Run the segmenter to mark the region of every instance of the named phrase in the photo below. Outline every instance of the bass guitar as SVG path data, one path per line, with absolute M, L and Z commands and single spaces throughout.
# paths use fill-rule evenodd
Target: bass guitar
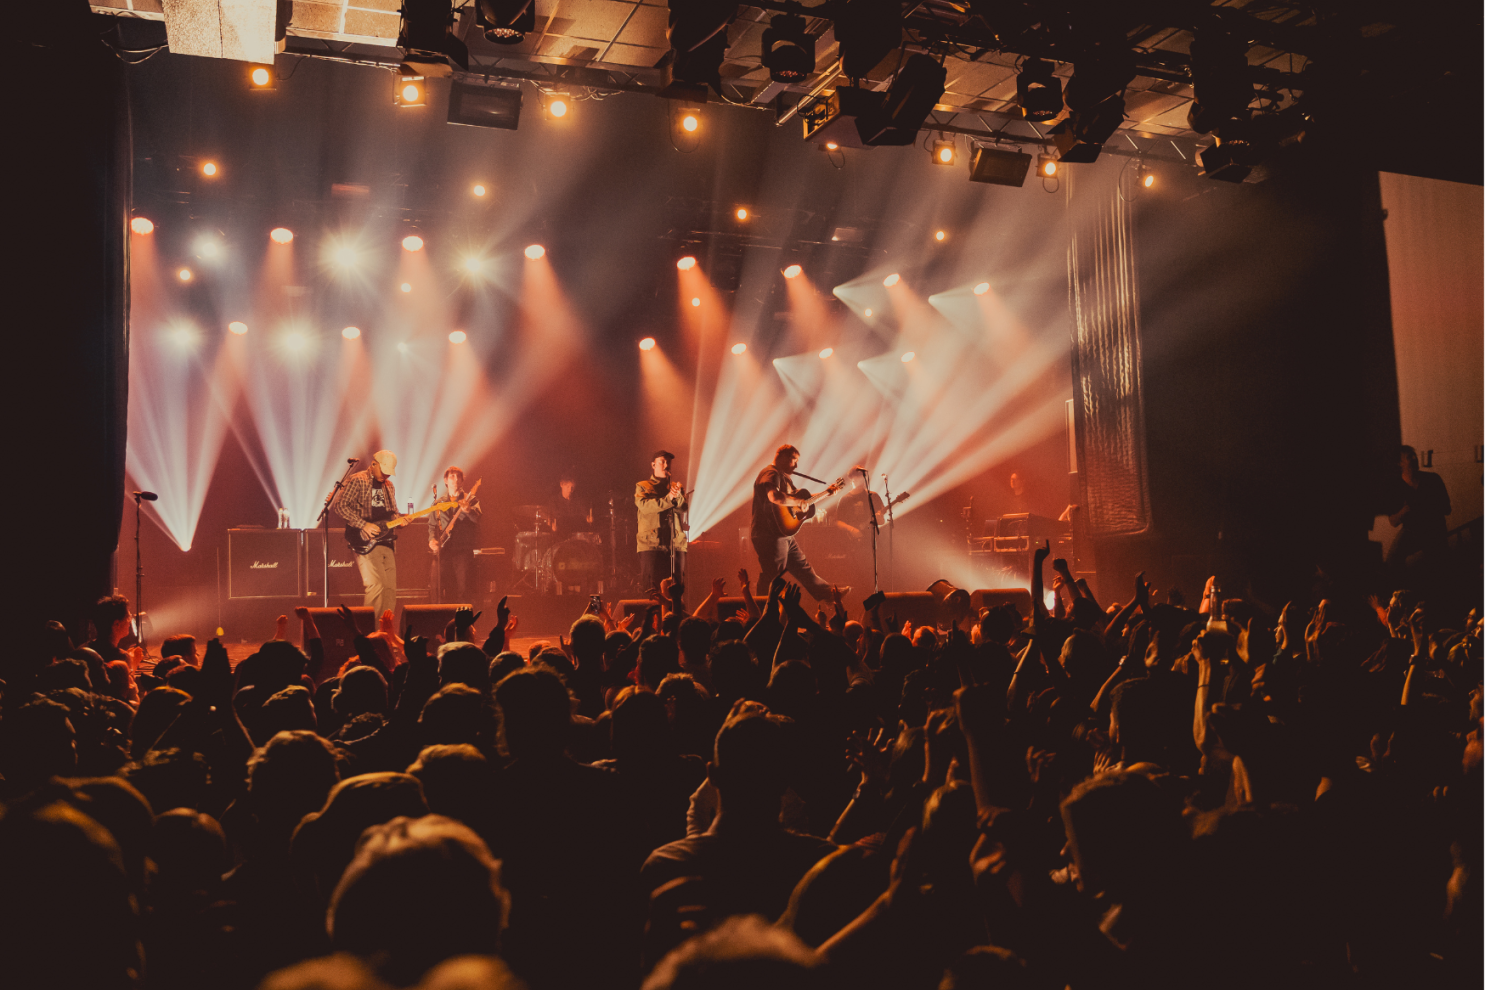
M 843 476 L 817 495 L 812 495 L 806 490 L 791 490 L 790 496 L 807 500 L 804 505 L 796 507 L 781 506 L 770 503 L 775 512 L 777 527 L 783 536 L 793 536 L 805 522 L 816 514 L 816 503 L 834 494 L 846 485 L 847 478 Z
M 391 545 L 393 530 L 437 511 L 446 511 L 462 505 L 459 500 L 444 500 L 436 503 L 426 509 L 393 518 L 382 523 L 373 523 L 377 528 L 376 534 L 371 537 L 364 536 L 360 528 L 348 525 L 344 528 L 344 535 L 347 543 L 352 550 L 359 555 L 365 555 L 378 545 Z

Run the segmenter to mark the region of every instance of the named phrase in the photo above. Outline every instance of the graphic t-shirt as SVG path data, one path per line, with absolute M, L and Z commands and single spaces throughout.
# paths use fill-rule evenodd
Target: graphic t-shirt
M 777 539 L 783 536 L 777 524 L 775 506 L 768 497 L 771 490 L 785 494 L 790 490 L 785 474 L 771 463 L 758 474 L 753 487 L 752 518 L 751 538 L 755 540 Z
M 371 522 L 383 524 L 396 516 L 395 509 L 391 504 L 385 484 L 380 481 L 373 480 L 370 501 L 370 512 L 368 517 Z M 389 545 L 395 538 L 395 533 L 389 529 L 377 535 L 376 542 L 382 544 Z

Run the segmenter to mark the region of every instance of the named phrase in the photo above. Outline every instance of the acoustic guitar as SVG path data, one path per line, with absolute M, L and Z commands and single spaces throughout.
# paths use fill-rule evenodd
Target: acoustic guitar
M 792 497 L 806 499 L 805 505 L 797 507 L 782 506 L 770 503 L 775 512 L 777 527 L 783 536 L 793 536 L 805 522 L 816 514 L 816 503 L 834 494 L 846 485 L 847 478 L 843 476 L 817 495 L 812 495 L 806 490 L 794 489 L 789 492 Z
M 344 536 L 350 548 L 359 555 L 366 555 L 376 546 L 391 545 L 393 530 L 437 511 L 446 511 L 462 505 L 460 500 L 450 500 L 437 502 L 428 508 L 404 515 L 400 515 L 384 522 L 375 524 L 378 528 L 377 534 L 370 538 L 366 537 L 358 527 L 347 525 L 344 530 Z

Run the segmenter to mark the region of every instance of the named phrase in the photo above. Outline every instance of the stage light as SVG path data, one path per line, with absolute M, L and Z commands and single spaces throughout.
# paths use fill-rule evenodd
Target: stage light
M 289 229 L 281 227 L 273 229 L 270 233 L 270 237 L 273 242 L 280 244 L 287 244 L 293 241 L 294 235 Z
M 178 279 L 183 282 L 188 282 L 194 277 L 192 272 L 189 268 L 183 267 L 178 270 L 177 275 Z
M 802 274 L 802 267 L 797 264 L 792 264 L 783 269 L 783 273 L 784 277 L 791 279 L 798 277 Z
M 989 290 L 991 285 L 987 282 L 981 282 L 974 287 L 973 292 L 977 295 L 985 295 Z
M 688 256 L 681 257 L 677 262 L 677 269 L 684 271 L 688 271 L 694 268 L 697 263 L 696 259 L 692 256 Z
M 892 287 L 896 285 L 900 282 L 900 275 L 897 273 L 890 274 L 884 279 L 882 284 L 887 287 Z
M 1146 188 L 1150 188 L 1154 185 L 1155 177 L 1152 173 L 1146 173 L 1141 180 L 1141 184 Z
M 412 291 L 412 287 L 411 283 L 403 282 L 399 287 L 401 292 L 405 293 L 409 293 Z
M 1038 156 L 1038 172 L 1044 177 L 1052 177 L 1056 176 L 1058 169 L 1058 163 L 1055 157 L 1045 153 Z
M 1123 122 L 1125 110 L 1124 91 L 1136 72 L 1132 51 L 1121 48 L 1094 50 L 1087 58 L 1079 60 L 1065 90 L 1065 99 L 1069 115 L 1049 131 L 1057 147 L 1059 160 L 1063 162 L 1088 163 L 1098 160 L 1102 148 Z
M 204 175 L 208 177 L 215 177 L 218 173 L 218 167 L 214 162 L 208 161 L 202 165 L 201 170 Z
M 652 351 L 656 346 L 656 340 L 652 337 L 646 337 L 641 340 L 638 345 L 641 350 L 646 351 Z
M 400 106 L 409 107 L 422 106 L 426 104 L 426 81 L 422 75 L 411 74 L 404 71 L 398 73 L 396 78 L 394 103 Z
M 527 32 L 535 31 L 535 0 L 479 0 L 477 10 L 479 23 L 487 40 L 497 44 L 512 45 L 522 43 Z
M 683 110 L 680 120 L 680 125 L 682 129 L 689 133 L 693 133 L 698 130 L 700 122 L 700 112 L 697 110 Z
M 154 225 L 152 221 L 144 217 L 134 217 L 130 223 L 130 228 L 133 233 L 143 235 L 149 235 L 154 229 Z
M 361 335 L 361 331 L 358 327 L 352 326 L 346 326 L 341 332 L 342 338 L 349 340 L 358 339 Z
M 401 242 L 403 249 L 411 252 L 415 252 L 421 250 L 425 244 L 423 240 L 419 235 L 411 234 L 404 237 Z
M 739 342 L 731 346 L 731 353 L 735 355 L 743 355 L 747 350 L 747 344 Z
M 1016 80 L 1017 99 L 1024 119 L 1034 121 L 1045 121 L 1054 119 L 1062 110 L 1062 80 L 1054 75 L 1054 66 L 1048 61 L 1033 58 L 1024 62 Z
M 332 254 L 332 258 L 337 265 L 343 268 L 353 267 L 356 263 L 358 259 L 358 255 L 355 249 L 349 246 L 344 245 L 335 249 Z
M 827 151 L 834 151 L 839 149 L 839 143 L 832 141 L 827 141 L 824 146 Z
M 464 343 L 467 339 L 467 334 L 462 330 L 455 330 L 449 333 L 448 338 L 451 343 L 458 344 Z
M 308 345 L 308 338 L 302 331 L 288 331 L 282 335 L 281 341 L 284 348 L 291 353 L 299 353 L 304 351 Z
M 814 70 L 816 38 L 806 32 L 807 23 L 804 17 L 793 14 L 779 14 L 771 18 L 770 25 L 763 33 L 761 44 L 761 59 L 763 66 L 769 69 L 771 81 L 781 83 L 800 83 Z
M 932 143 L 932 159 L 935 164 L 949 166 L 955 164 L 957 156 L 955 143 L 950 140 L 937 140 Z
M 483 262 L 478 256 L 467 256 L 463 262 L 463 266 L 466 271 L 471 274 L 478 274 L 482 267 Z
M 547 109 L 550 115 L 557 118 L 563 118 L 568 112 L 569 108 L 568 99 L 564 96 L 554 96 L 549 101 L 547 105 Z
M 969 177 L 971 181 L 1017 187 L 1021 187 L 1031 166 L 1031 156 L 1022 152 L 989 147 L 976 147 L 973 152 L 969 165 Z
M 947 236 L 946 231 L 942 230 L 937 230 L 934 235 L 934 239 L 939 242 L 945 241 Z
M 916 143 L 919 131 L 945 91 L 948 70 L 930 55 L 918 53 L 908 57 L 895 72 L 888 90 L 876 108 L 856 118 L 857 133 L 865 146 L 906 146 Z
M 256 65 L 251 68 L 248 74 L 248 78 L 250 89 L 256 91 L 268 91 L 276 88 L 276 77 L 271 67 L 263 65 Z
M 819 359 L 824 360 L 830 358 L 833 354 L 833 348 L 829 347 L 824 347 L 819 353 Z
M 740 221 L 746 221 L 750 215 L 749 211 L 744 207 L 738 207 L 735 212 L 736 219 Z
M 228 324 L 228 329 L 232 334 L 240 336 L 248 333 L 249 328 L 246 323 L 239 321 L 234 321 Z
M 868 307 L 864 311 L 864 315 L 869 318 L 873 316 L 873 309 Z
M 691 300 L 691 305 L 694 307 L 701 307 L 701 299 L 698 297 L 693 297 Z
M 404 71 L 410 69 L 432 75 L 446 75 L 456 68 L 467 72 L 469 65 L 467 45 L 453 32 L 454 13 L 452 0 L 403 0 L 401 7 L 401 21 L 396 45 L 404 54 Z
M 399 342 L 397 345 L 397 350 L 401 353 L 405 355 L 410 351 L 409 345 L 405 342 Z
M 531 260 L 537 260 L 542 258 L 545 254 L 545 250 L 543 246 L 538 244 L 533 244 L 524 249 L 525 257 Z
M 907 351 L 901 357 L 901 362 L 905 364 L 913 361 L 915 357 L 915 352 Z
M 473 195 L 477 197 L 482 197 L 486 195 L 487 189 L 485 185 L 477 182 L 472 188 Z
M 194 327 L 186 323 L 178 323 L 167 332 L 167 336 L 174 345 L 182 349 L 188 349 L 195 346 L 198 340 L 198 335 Z
M 220 257 L 222 253 L 220 242 L 209 235 L 203 235 L 195 241 L 195 254 L 204 260 L 214 260 Z

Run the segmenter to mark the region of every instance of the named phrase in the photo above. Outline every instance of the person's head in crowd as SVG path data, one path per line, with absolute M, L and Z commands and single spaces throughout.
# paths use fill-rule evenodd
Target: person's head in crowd
M 648 637 L 640 644 L 638 681 L 641 686 L 648 690 L 654 691 L 666 675 L 680 671 L 679 660 L 679 652 L 674 638 L 667 635 L 653 635 Z
M 365 829 L 400 816 L 418 818 L 428 813 L 419 779 L 404 773 L 376 772 L 358 775 L 341 781 L 332 788 L 322 809 L 305 815 L 293 833 L 291 854 L 297 869 L 309 888 L 316 891 L 325 904 L 355 852 L 358 840 Z
M 225 835 L 219 823 L 211 816 L 186 807 L 176 807 L 157 814 L 152 823 L 147 850 L 155 869 L 149 880 L 151 902 L 157 909 L 167 903 L 182 907 L 204 907 L 209 904 L 222 876 L 230 867 Z
M 968 950 L 947 966 L 936 990 L 1033 990 L 1039 985 L 1023 959 L 1008 949 L 992 945 L 978 945 Z
M 489 832 L 492 808 L 491 796 L 496 772 L 480 750 L 469 744 L 438 744 L 424 747 L 406 771 L 421 782 L 430 813 L 449 817 L 464 823 L 483 836 Z
M 987 610 L 980 620 L 981 641 L 987 643 L 1007 644 L 1019 633 L 1025 622 L 1013 603 L 1006 602 Z
M 75 688 L 86 691 L 93 690 L 87 665 L 81 660 L 65 656 L 50 662 L 38 672 L 34 685 L 38 694 Z
M 71 655 L 75 648 L 73 641 L 64 624 L 56 620 L 48 620 L 43 628 L 41 635 L 41 655 L 48 659 L 54 659 Z
M 481 692 L 489 690 L 490 660 L 476 644 L 462 642 L 451 642 L 439 647 L 438 658 L 440 684 L 445 687 L 454 684 L 463 684 Z
M 540 666 L 553 671 L 567 684 L 571 685 L 573 676 L 576 670 L 571 660 L 562 650 L 554 648 L 543 649 L 533 660 L 533 665 Z
M 103 692 L 109 696 L 133 704 L 139 700 L 133 674 L 127 663 L 121 659 L 105 662 L 103 667 L 107 683 Z
M 526 666 L 526 659 L 519 653 L 512 651 L 504 651 L 489 661 L 488 672 L 489 683 L 493 685 L 497 684 L 511 673 Z
M 90 617 L 94 628 L 96 641 L 114 647 L 129 634 L 131 613 L 129 600 L 122 595 L 116 594 L 99 599 L 92 608 Z
M 744 622 L 736 613 L 723 619 L 719 622 L 713 635 L 714 642 L 719 644 L 724 642 L 741 640 L 746 633 L 747 628 Z
M 636 645 L 633 638 L 626 632 L 618 630 L 607 634 L 604 641 L 603 660 L 603 666 L 606 671 L 616 670 L 623 656 L 627 654 L 634 654 L 636 650 Z M 624 670 L 619 673 L 628 673 Z M 631 666 L 634 661 L 630 659 Z
M 483 743 L 488 720 L 486 697 L 482 692 L 464 683 L 454 682 L 439 689 L 424 705 L 419 717 L 420 736 L 425 745 L 444 744 L 460 744 L 479 745 Z
M 917 859 L 918 867 L 929 882 L 968 884 L 972 881 L 969 871 L 969 857 L 979 835 L 977 812 L 972 788 L 968 783 L 956 780 L 944 784 L 935 789 L 924 804 L 921 829 L 915 841 L 921 845 Z
M 308 666 L 308 657 L 294 644 L 286 641 L 272 640 L 262 644 L 255 656 L 254 676 L 256 685 L 267 690 L 270 695 L 285 687 L 299 683 Z M 384 661 L 390 661 L 389 655 Z
M 893 632 L 884 637 L 880 648 L 881 667 L 886 670 L 898 672 L 898 676 L 912 666 L 914 661 L 913 644 L 909 638 L 898 632 Z
M 930 651 L 936 648 L 938 644 L 938 637 L 936 631 L 930 626 L 919 626 L 914 631 L 911 642 L 914 647 L 920 650 L 926 650 Z
M 726 720 L 716 737 L 712 760 L 708 767 L 708 776 L 720 795 L 721 814 L 729 820 L 768 826 L 776 825 L 782 796 L 787 786 L 791 753 L 788 719 L 768 713 L 754 706 L 746 706 Z
M 201 682 L 201 671 L 197 667 L 182 663 L 176 666 L 166 675 L 165 680 L 167 686 L 180 690 L 194 697 L 199 694 Z
M 347 671 L 341 676 L 339 685 L 332 696 L 332 705 L 337 715 L 346 722 L 360 714 L 385 714 L 388 709 L 388 692 L 386 680 L 374 667 L 358 666 Z
M 658 694 L 626 688 L 619 695 L 613 708 L 610 723 L 613 753 L 621 768 L 632 764 L 643 766 L 674 752 L 667 715 L 666 704 Z
M 133 724 L 130 757 L 139 761 L 182 715 L 184 708 L 192 702 L 191 695 L 168 686 L 151 692 L 140 701 Z
M 67 782 L 69 793 L 65 799 L 108 830 L 118 844 L 125 871 L 136 891 L 143 892 L 146 874 L 146 861 L 153 811 L 148 801 L 137 789 L 120 777 L 73 778 Z
M 1061 805 L 1062 820 L 1081 889 L 1091 895 L 1104 894 L 1110 903 L 1139 901 L 1164 895 L 1172 872 L 1187 844 L 1187 831 L 1173 802 L 1147 775 L 1120 771 L 1094 776 L 1077 785 Z
M 294 685 L 281 690 L 264 701 L 259 721 L 265 734 L 269 737 L 279 732 L 301 730 L 313 732 L 317 731 L 317 720 L 312 697 L 307 689 L 301 685 Z
M 140 760 L 132 762 L 124 768 L 123 775 L 149 802 L 151 807 L 160 811 L 183 807 L 196 809 L 202 806 L 210 780 L 209 764 L 203 755 L 193 750 L 175 747 L 148 750 Z
M 1111 695 L 1109 739 L 1119 750 L 1125 769 L 1137 763 L 1149 763 L 1164 768 L 1168 763 L 1166 741 L 1168 737 L 1167 696 L 1158 682 L 1146 677 L 1124 680 L 1116 686 Z
M 678 661 L 680 669 L 705 683 L 707 676 L 708 653 L 712 642 L 712 626 L 706 620 L 693 616 L 683 619 L 678 629 L 677 640 L 679 656 Z
M 1106 617 L 1092 599 L 1081 596 L 1073 600 L 1070 617 L 1072 623 L 1078 630 L 1090 630 L 1100 626 Z
M 189 634 L 182 633 L 166 637 L 160 648 L 160 658 L 178 657 L 185 663 L 192 666 L 199 666 L 199 661 L 195 637 Z
M 366 829 L 330 900 L 327 928 L 335 948 L 367 959 L 384 979 L 397 986 L 408 986 L 435 964 L 462 954 L 496 954 L 508 911 L 509 898 L 501 885 L 499 867 L 478 835 L 460 822 L 437 815 L 398 817 Z
M 711 689 L 720 704 L 729 707 L 739 699 L 761 700 L 765 697 L 768 677 L 760 667 L 747 643 L 740 640 L 720 642 L 713 648 L 709 665 L 712 679 Z
M 796 718 L 805 714 L 813 702 L 817 691 L 815 672 L 809 664 L 801 660 L 788 660 L 774 668 L 768 683 L 768 704 L 771 711 Z
M 758 915 L 731 917 L 707 933 L 691 938 L 665 956 L 645 980 L 642 990 L 753 990 L 762 986 L 774 990 L 814 990 L 822 985 L 818 956 L 792 933 L 772 925 Z
M 500 735 L 505 750 L 516 760 L 544 761 L 562 757 L 569 740 L 572 723 L 572 698 L 567 687 L 556 673 L 546 668 L 530 667 L 511 673 L 496 686 L 495 699 L 500 715 Z
M 716 710 L 709 691 L 687 674 L 669 674 L 661 683 L 656 693 L 664 705 L 670 724 L 673 747 L 680 752 L 705 758 L 711 749 L 717 728 Z
M 602 668 L 605 643 L 607 633 L 601 619 L 594 615 L 586 614 L 574 621 L 569 631 L 569 644 L 571 652 L 579 667 L 596 671 Z
M 280 731 L 254 751 L 248 762 L 248 791 L 253 815 L 266 826 L 282 830 L 284 840 L 304 815 L 322 808 L 330 792 L 340 779 L 337 755 L 331 744 L 311 731 Z
M 165 680 L 172 671 L 183 665 L 184 661 L 180 656 L 169 656 L 167 657 L 162 657 L 154 666 L 151 672 L 155 678 Z

